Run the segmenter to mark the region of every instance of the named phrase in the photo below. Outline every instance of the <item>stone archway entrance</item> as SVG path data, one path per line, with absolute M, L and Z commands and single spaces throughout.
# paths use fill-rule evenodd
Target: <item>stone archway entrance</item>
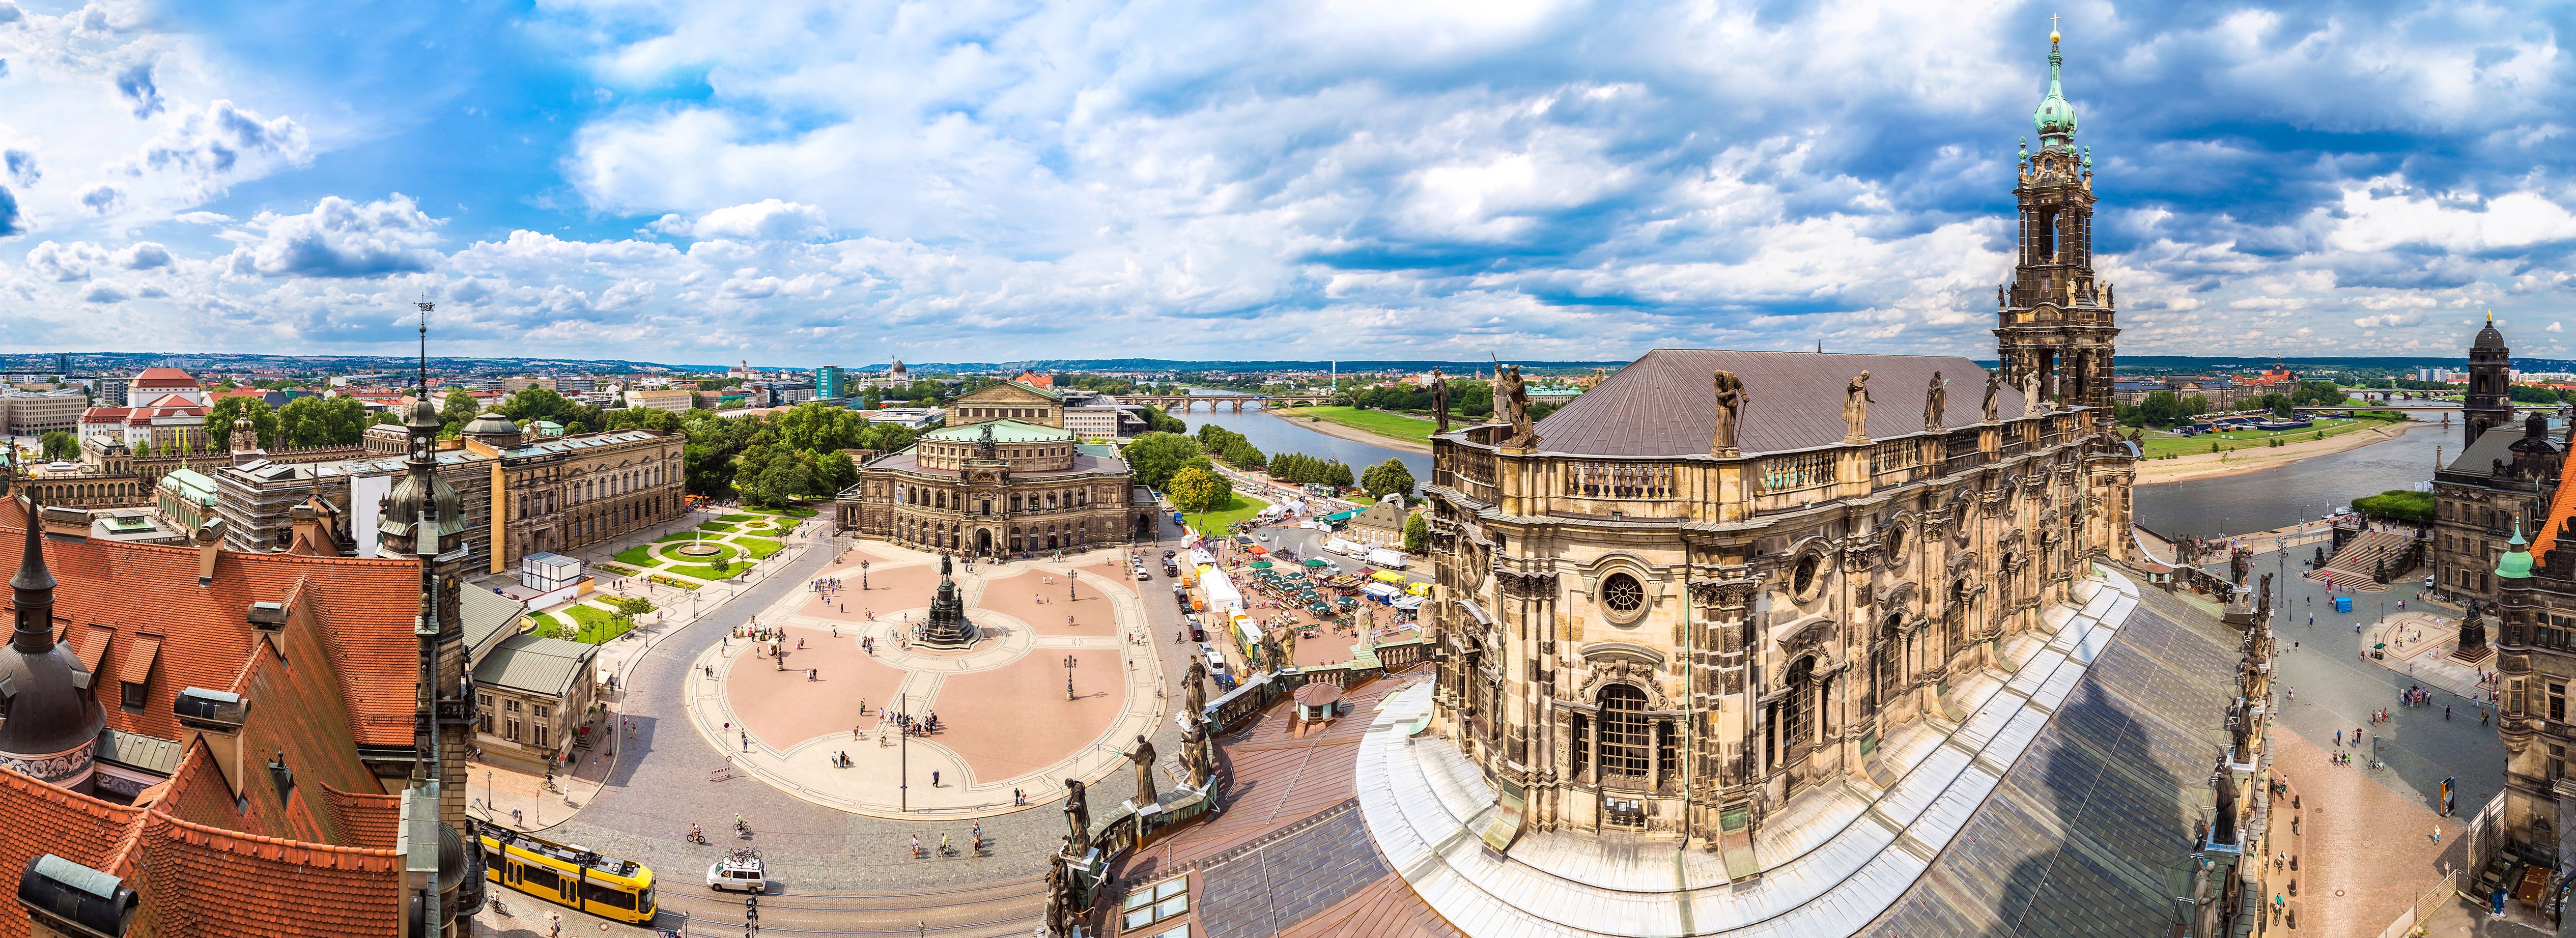
M 993 535 L 991 529 L 979 529 L 975 535 L 975 553 L 987 555 L 993 553 Z

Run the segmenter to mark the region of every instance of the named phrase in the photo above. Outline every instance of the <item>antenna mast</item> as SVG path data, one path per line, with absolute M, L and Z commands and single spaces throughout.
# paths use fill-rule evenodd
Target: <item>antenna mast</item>
M 424 292 L 424 300 L 416 304 L 421 314 L 418 330 L 419 344 L 418 385 L 425 401 L 428 389 L 426 382 L 426 337 L 428 316 L 434 308 L 434 304 L 426 301 Z

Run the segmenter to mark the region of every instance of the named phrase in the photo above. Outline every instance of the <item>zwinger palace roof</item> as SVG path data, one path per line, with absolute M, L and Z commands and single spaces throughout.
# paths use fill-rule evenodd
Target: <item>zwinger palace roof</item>
M 1948 384 L 1943 426 L 1964 427 L 1980 423 L 1986 370 L 1965 357 L 1681 349 L 1657 349 L 1615 373 L 1536 424 L 1541 450 L 1566 454 L 1638 457 L 1675 457 L 1708 454 L 1717 416 L 1711 377 L 1716 370 L 1731 371 L 1745 383 L 1748 400 L 1741 413 L 1737 444 L 1746 455 L 1823 447 L 1839 444 L 1847 433 L 1842 411 L 1847 381 L 1865 370 L 1871 373 L 1867 431 L 1875 439 L 1923 432 L 1923 407 L 1931 376 L 1938 371 Z M 2008 386 L 1999 391 L 1999 419 L 2012 421 L 2025 415 L 2021 392 Z

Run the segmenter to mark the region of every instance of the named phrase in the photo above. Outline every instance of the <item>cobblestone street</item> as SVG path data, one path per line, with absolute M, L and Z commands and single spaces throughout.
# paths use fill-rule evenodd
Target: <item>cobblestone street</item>
M 662 927 L 674 927 L 684 912 L 703 930 L 712 922 L 742 926 L 740 898 L 710 894 L 702 883 L 704 869 L 723 850 L 742 842 L 763 849 L 772 885 L 762 924 L 773 929 L 868 931 L 925 926 L 955 936 L 1025 934 L 1041 906 L 1039 875 L 1065 835 L 1060 790 L 1031 793 L 1031 808 L 982 819 L 988 849 L 982 854 L 914 859 L 908 848 L 913 834 L 934 845 L 943 833 L 962 848 L 970 832 L 969 822 L 878 818 L 826 808 L 738 774 L 724 781 L 726 757 L 689 726 L 681 695 L 698 655 L 838 562 L 843 545 L 825 540 L 801 557 L 776 565 L 730 600 L 703 607 L 701 618 L 655 636 L 649 649 L 624 664 L 621 715 L 637 730 L 596 794 L 576 816 L 537 833 L 650 865 L 661 881 Z M 1181 620 L 1161 576 L 1135 583 L 1148 636 L 1167 637 Z M 872 577 L 868 591 L 851 579 L 843 597 L 852 614 L 926 606 L 928 595 L 905 595 Z M 1120 769 L 1090 787 L 1094 816 L 1133 794 L 1132 773 Z M 1092 552 L 1079 558 L 1084 575 L 1126 578 L 1125 549 Z M 1167 675 L 1185 671 L 1191 645 L 1151 640 Z M 1177 727 L 1158 718 L 1151 741 L 1164 754 L 1180 752 Z M 751 823 L 756 835 L 744 842 L 726 836 L 737 813 Z M 700 847 L 684 840 L 691 822 L 700 823 L 716 843 Z M 1179 545 L 1174 541 L 1134 546 L 1154 552 Z M 599 921 L 580 915 L 586 935 Z M 1165 538 L 1178 538 L 1179 529 L 1165 523 Z

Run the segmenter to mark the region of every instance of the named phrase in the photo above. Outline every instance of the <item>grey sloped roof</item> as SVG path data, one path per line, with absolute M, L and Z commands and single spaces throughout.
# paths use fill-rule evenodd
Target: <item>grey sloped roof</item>
M 1919 880 L 1860 934 L 1882 938 L 1940 935 L 2002 936 L 2166 935 L 2173 920 L 2174 873 L 2186 860 L 2219 748 L 2238 655 L 2236 635 L 2212 611 L 2148 588 L 2112 643 L 1994 792 Z
M 1748 455 L 1834 445 L 1847 435 L 1842 412 L 1847 382 L 1863 370 L 1871 372 L 1867 431 L 1878 439 L 1921 432 L 1928 382 L 1937 370 L 1947 382 L 1946 428 L 1980 423 L 1986 371 L 1965 357 L 1710 350 L 1660 349 L 1651 351 L 1537 423 L 1541 450 L 1568 454 L 1643 457 L 1707 454 L 1717 418 L 1711 377 L 1716 370 L 1732 371 L 1744 382 L 1749 400 L 1743 410 L 1736 445 Z M 2008 387 L 1999 391 L 1999 419 L 2014 420 L 2024 414 L 2021 393 Z
M 520 633 L 504 639 L 474 669 L 475 682 L 543 695 L 565 697 L 597 651 L 596 646 Z
M 490 646 L 499 634 L 513 625 L 526 610 L 525 603 L 480 587 L 468 587 L 459 592 L 459 614 L 465 637 L 465 646 L 469 657 L 475 656 Z
M 2525 438 L 2524 421 L 2517 419 L 2510 419 L 2498 426 L 2489 428 L 2473 442 L 2460 450 L 2459 455 L 2444 467 L 2447 471 L 2478 474 L 2491 473 L 2495 461 L 2501 460 L 2509 465 L 2515 461 L 2514 445 Z M 2545 435 L 2540 439 L 2544 444 L 2559 445 L 2561 438 Z M 2552 426 L 2553 430 L 2563 431 L 2562 427 Z

